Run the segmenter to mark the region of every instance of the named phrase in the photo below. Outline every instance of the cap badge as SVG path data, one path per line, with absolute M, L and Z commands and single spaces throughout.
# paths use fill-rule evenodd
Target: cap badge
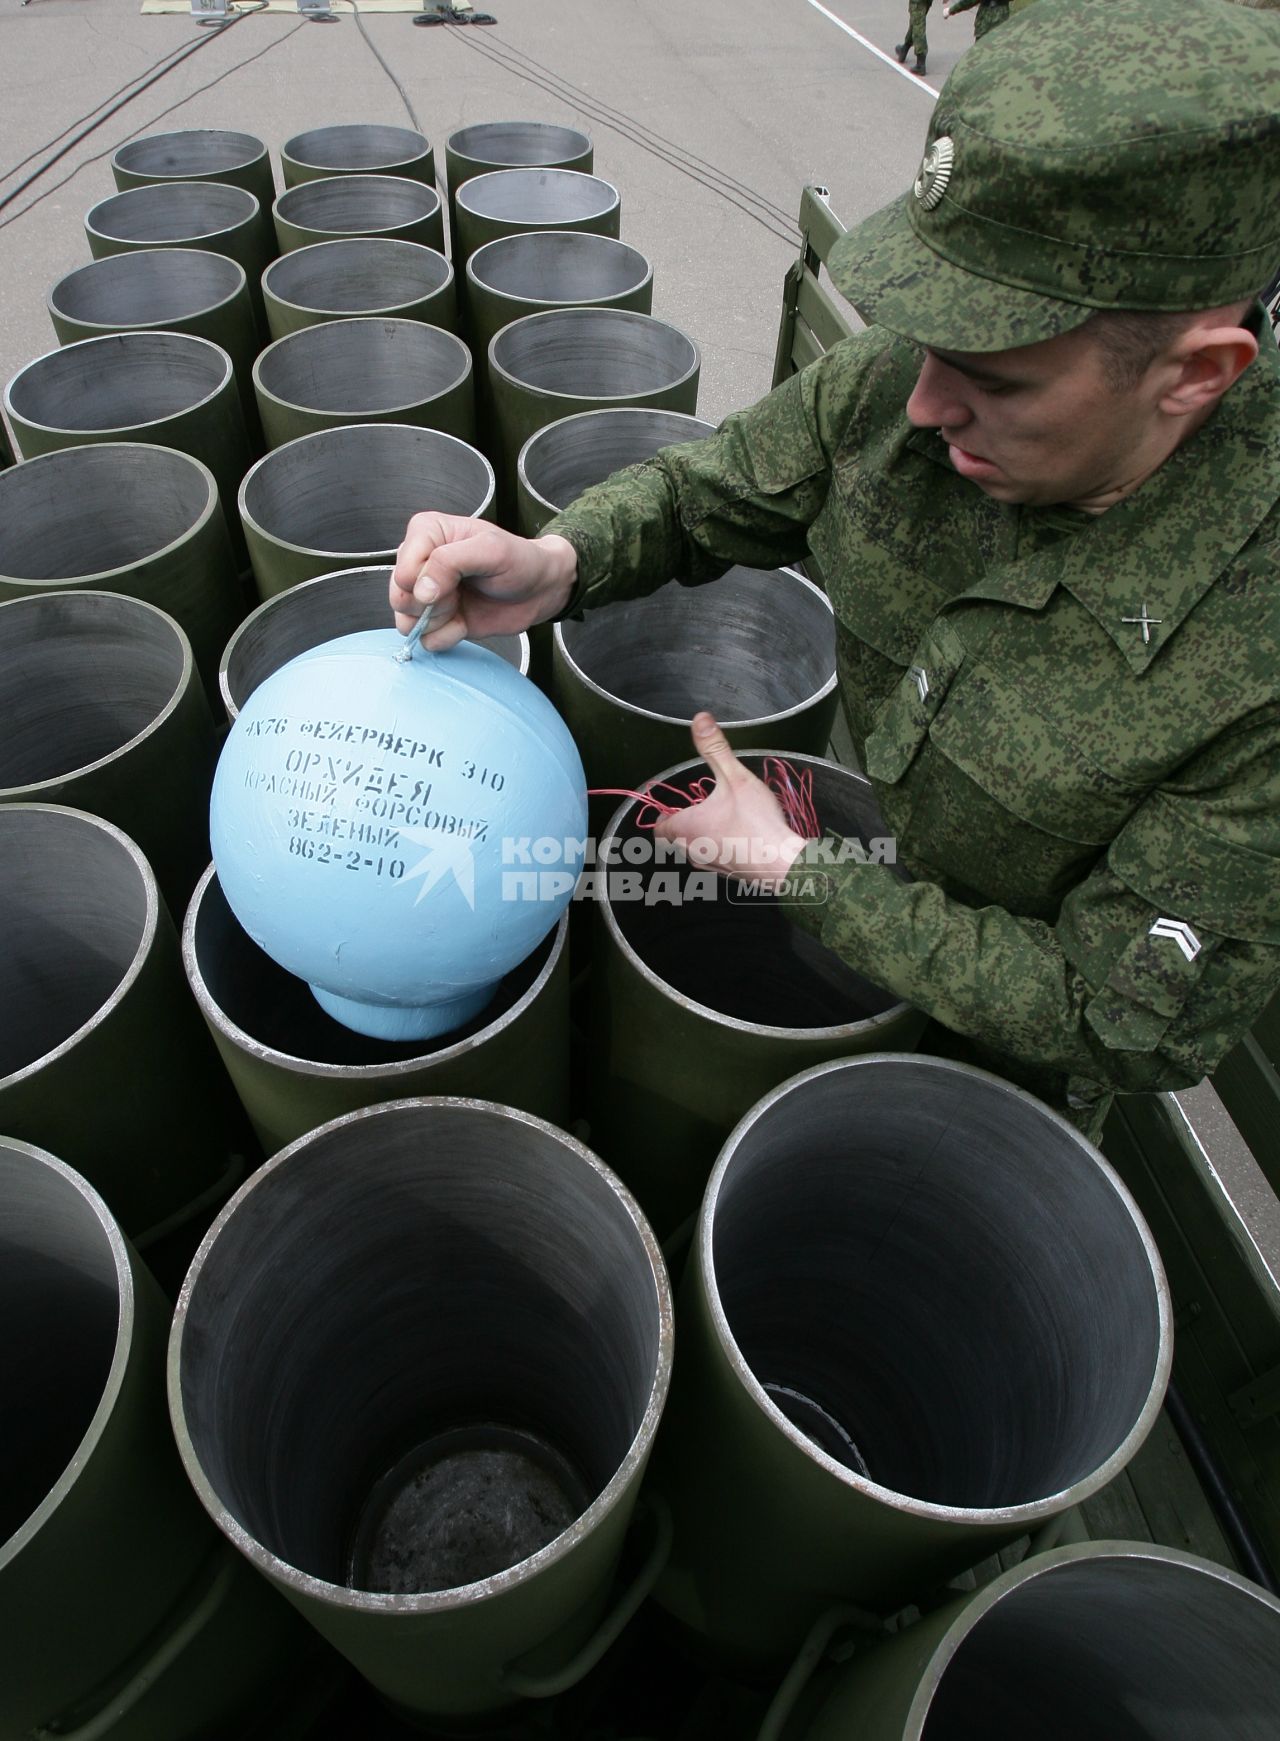
M 926 210 L 932 210 L 940 203 L 950 180 L 955 158 L 955 147 L 952 139 L 946 135 L 938 137 L 925 153 L 914 184 L 914 195 Z

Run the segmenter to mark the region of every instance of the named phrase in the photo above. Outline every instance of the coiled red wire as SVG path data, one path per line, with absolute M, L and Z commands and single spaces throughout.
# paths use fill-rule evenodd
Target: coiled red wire
M 806 839 L 817 838 L 821 832 L 813 796 L 813 773 L 809 768 L 799 773 L 787 760 L 766 756 L 762 770 L 763 781 L 779 800 L 788 827 Z M 686 790 L 659 780 L 644 792 L 612 788 L 590 789 L 589 796 L 622 796 L 635 800 L 639 807 L 635 819 L 637 828 L 651 831 L 662 818 L 705 801 L 716 787 L 715 778 L 709 775 L 695 780 Z M 669 793 L 675 802 L 659 797 L 660 792 Z

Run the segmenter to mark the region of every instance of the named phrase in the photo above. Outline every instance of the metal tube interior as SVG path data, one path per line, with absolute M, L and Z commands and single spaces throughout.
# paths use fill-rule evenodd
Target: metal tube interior
M 454 1433 L 479 1441 L 492 1427 L 526 1434 L 580 1482 L 579 1506 L 597 1496 L 630 1453 L 653 1391 L 660 1354 L 660 1307 L 651 1262 L 637 1225 L 612 1184 L 558 1134 L 484 1103 L 405 1103 L 316 1132 L 263 1171 L 226 1216 L 191 1279 L 182 1338 L 181 1395 L 187 1431 L 208 1480 L 237 1523 L 289 1566 L 342 1585 L 369 1509 L 387 1474 L 403 1470 Z M 462 1578 L 420 1581 L 416 1589 L 455 1588 Z M 466 1599 L 488 1593 L 477 1579 Z
M 0 1409 L 10 1426 L 0 1437 L 0 1548 L 29 1518 L 64 1473 L 93 1420 L 109 1378 L 121 1322 L 121 1289 L 130 1285 L 127 1270 L 122 1277 L 99 1207 L 90 1201 L 73 1176 L 25 1146 L 0 1138 L 0 1318 L 6 1330 L 0 1341 Z
M 847 963 L 785 918 L 771 899 L 759 898 L 731 899 L 729 885 L 720 884 L 715 901 L 689 900 L 676 904 L 611 899 L 606 881 L 607 908 L 626 945 L 673 994 L 730 1019 L 776 1029 L 798 1030 L 844 1026 L 870 1019 L 894 1008 L 898 1000 L 854 971 Z M 866 779 L 833 763 L 797 756 L 791 759 L 796 770 L 812 771 L 815 806 L 824 829 L 867 844 L 886 830 Z M 634 804 L 625 812 L 620 827 L 605 834 L 605 843 L 616 839 L 623 867 L 631 869 L 630 842 L 651 855 L 653 835 L 636 827 Z M 710 772 L 702 762 L 663 775 L 670 786 L 688 792 L 694 781 Z M 674 863 L 648 863 L 636 867 L 646 888 L 652 876 L 679 874 L 682 884 L 692 872 L 675 870 Z M 750 750 L 741 759 L 759 775 L 765 758 Z
M 275 260 L 264 275 L 264 289 L 283 303 L 321 312 L 357 315 L 403 306 L 435 293 L 448 282 L 452 270 L 442 255 L 420 244 L 388 238 L 347 238 L 291 251 Z
M 556 625 L 562 647 L 577 671 L 609 696 L 652 713 L 688 721 L 701 709 L 710 709 L 726 725 L 785 715 L 807 705 L 831 685 L 835 671 L 835 629 L 832 611 L 824 595 L 790 571 L 734 568 L 717 581 L 693 588 L 673 582 L 646 597 L 593 611 L 585 621 Z
M 1152 1401 L 1162 1357 L 1161 1278 L 1126 1199 L 1085 1140 L 1024 1093 L 961 1066 L 903 1054 L 830 1067 L 770 1096 L 731 1141 L 709 1189 L 711 1275 L 738 1358 L 796 1427 L 838 1461 L 911 1501 L 998 1510 L 1066 1493 L 1115 1454 Z
M 161 249 L 131 251 L 97 260 L 61 278 L 50 293 L 50 304 L 57 314 L 82 324 L 108 327 L 155 326 L 197 315 L 229 301 L 246 281 L 244 269 L 228 257 L 199 250 Z
M 272 451 L 248 473 L 240 491 L 244 512 L 267 536 L 305 550 L 372 555 L 397 549 L 410 517 L 428 502 L 443 512 L 471 516 L 481 514 L 493 494 L 493 472 L 481 455 L 462 441 L 437 431 L 397 424 L 367 424 L 322 431 Z
M 373 318 L 323 323 L 284 337 L 264 350 L 254 368 L 259 385 L 281 402 L 319 412 L 361 415 L 419 406 L 461 385 L 471 373 L 471 353 L 457 336 L 419 321 Z
M 113 832 L 78 812 L 0 805 L 0 884 L 5 890 L 6 926 L 0 934 L 0 1079 L 26 1068 L 62 1045 L 97 1014 L 118 989 L 146 943 L 154 913 L 155 892 L 141 864 Z
M 514 299 L 540 303 L 600 301 L 635 290 L 651 276 L 652 266 L 642 253 L 619 240 L 589 232 L 549 231 L 502 237 L 484 245 L 469 257 L 468 272 L 484 287 Z
M 391 169 L 398 165 L 418 162 L 431 151 L 430 142 L 416 130 L 389 125 L 357 123 L 322 127 L 301 133 L 287 140 L 281 155 L 307 167 L 337 171 L 370 171 Z
M 1134 1553 L 1132 1557 L 1115 1554 L 1057 1564 L 1007 1592 L 967 1633 L 945 1669 L 922 1728 L 923 1741 L 969 1741 L 978 1733 L 989 1741 L 1075 1741 L 1104 1734 L 1108 1741 L 1271 1741 L 1280 1704 L 1280 1617 L 1273 1606 L 1239 1585 L 1197 1567 Z
M 423 220 L 439 210 L 439 199 L 434 189 L 422 182 L 382 175 L 350 175 L 301 183 L 278 196 L 276 209 L 281 218 L 299 228 L 319 232 L 347 233 L 387 229 Z
M 591 149 L 591 140 L 582 132 L 548 123 L 515 121 L 473 124 L 459 129 L 449 137 L 448 145 L 458 156 L 499 167 L 533 166 L 560 162 L 583 154 Z
M 186 334 L 142 331 L 111 334 L 81 341 L 36 359 L 12 379 L 6 400 L 14 416 L 44 428 L 89 432 L 135 429 L 189 411 L 210 398 L 230 380 L 233 367 L 227 354 L 213 343 Z
M 527 316 L 502 329 L 492 344 L 491 355 L 495 369 L 523 387 L 582 398 L 620 398 L 659 391 L 686 379 L 699 365 L 697 346 L 679 330 L 650 316 L 611 308 L 577 308 L 549 311 Z
M 25 787 L 70 774 L 118 751 L 153 724 L 173 700 L 183 681 L 189 655 L 177 626 L 160 611 L 132 598 L 84 591 L 66 591 L 15 600 L 0 606 L 0 716 L 6 723 L 0 738 L 0 790 Z
M 121 146 L 114 155 L 114 162 L 123 170 L 131 174 L 164 176 L 178 180 L 188 175 L 205 176 L 246 167 L 264 157 L 267 149 L 261 140 L 242 132 L 210 129 L 189 129 L 149 136 Z
M 532 437 L 519 458 L 520 475 L 529 491 L 554 512 L 565 508 L 587 489 L 623 468 L 650 458 L 663 447 L 714 435 L 715 425 L 690 415 L 640 407 L 618 407 L 582 413 L 543 428 Z
M 114 240 L 142 245 L 183 241 L 196 244 L 244 224 L 259 213 L 259 202 L 252 193 L 228 183 L 190 182 L 173 184 L 157 183 L 133 188 L 110 197 L 91 208 L 85 222 L 91 231 Z
M 71 581 L 140 564 L 185 536 L 209 510 L 214 486 L 205 468 L 178 451 L 141 444 L 96 444 L 43 455 L 0 473 L 0 575 L 31 582 Z
M 590 220 L 611 211 L 620 201 L 616 187 L 598 177 L 571 170 L 534 167 L 505 169 L 469 179 L 457 192 L 458 205 L 477 216 L 499 222 L 517 222 L 543 227 Z
M 229 715 L 234 718 L 260 684 L 294 657 L 338 636 L 390 626 L 389 590 L 390 566 L 341 571 L 302 583 L 264 602 L 241 625 L 225 649 L 219 680 Z M 524 634 L 486 639 L 482 644 L 527 675 L 528 639 Z
M 433 1053 L 468 1045 L 504 1019 L 542 973 L 557 937 L 556 929 L 502 981 L 490 1004 L 470 1024 L 451 1030 L 435 1044 L 419 1041 L 397 1044 L 361 1035 L 330 1018 L 321 1008 L 307 984 L 280 967 L 251 940 L 233 916 L 215 876 L 197 891 L 193 931 L 194 973 L 205 995 L 200 1001 L 219 1029 L 238 1028 L 258 1048 L 334 1072 L 429 1061 Z M 394 1092 L 394 1074 L 388 1070 L 388 1097 Z

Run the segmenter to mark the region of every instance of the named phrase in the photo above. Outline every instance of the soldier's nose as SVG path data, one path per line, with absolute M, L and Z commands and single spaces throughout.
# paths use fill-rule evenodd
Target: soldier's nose
M 906 408 L 909 420 L 917 427 L 959 429 L 972 420 L 972 413 L 955 391 L 945 372 L 933 357 L 927 355 Z

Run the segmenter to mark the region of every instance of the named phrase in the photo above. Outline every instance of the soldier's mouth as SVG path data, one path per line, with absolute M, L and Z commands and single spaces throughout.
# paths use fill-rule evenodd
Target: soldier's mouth
M 963 476 L 975 478 L 995 476 L 1000 468 L 983 456 L 975 454 L 949 441 L 948 446 L 949 456 L 954 468 Z

